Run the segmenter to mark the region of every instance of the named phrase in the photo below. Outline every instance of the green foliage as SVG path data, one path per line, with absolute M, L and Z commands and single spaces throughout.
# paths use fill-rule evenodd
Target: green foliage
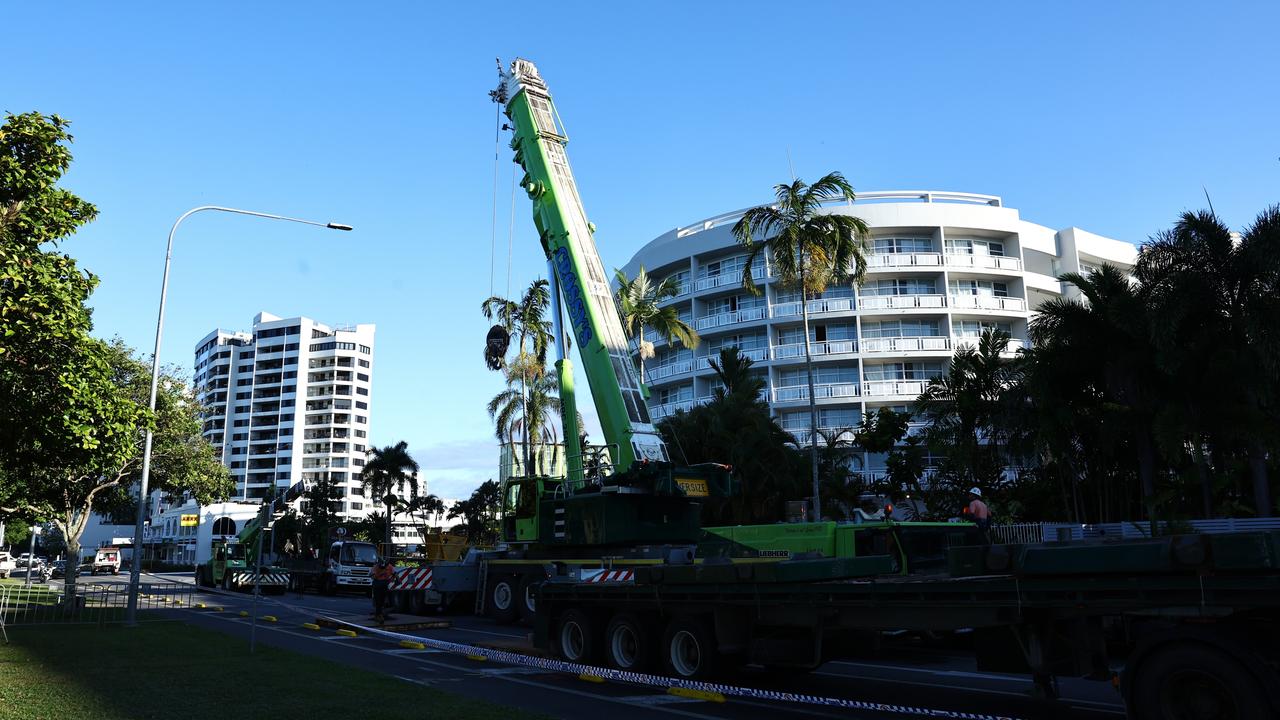
M 644 360 L 654 356 L 653 344 L 644 339 L 644 330 L 649 327 L 670 344 L 679 343 L 688 349 L 697 349 L 701 339 L 694 328 L 680 319 L 678 309 L 673 305 L 660 305 L 663 300 L 673 298 L 680 294 L 680 287 L 674 277 L 668 277 L 658 283 L 653 282 L 642 265 L 635 278 L 628 278 L 622 270 L 615 268 L 615 279 L 618 285 L 616 295 L 620 317 L 624 330 L 637 344 L 640 375 L 643 382 L 644 372 Z
M 468 499 L 456 501 L 448 510 L 447 518 L 461 520 L 460 524 L 452 528 L 452 532 L 466 535 L 469 544 L 485 546 L 495 544 L 499 537 L 498 519 L 501 508 L 501 490 L 499 484 L 491 479 L 481 484 Z
M 408 451 L 407 442 L 401 441 L 393 445 L 370 449 L 368 461 L 360 473 L 359 478 L 367 496 L 373 502 L 381 502 L 386 510 L 382 517 L 386 525 L 385 542 L 389 545 L 391 541 L 390 521 L 393 514 L 393 508 L 403 500 L 394 494 L 407 486 L 409 490 L 409 496 L 416 496 L 419 488 L 418 472 L 421 467 Z
M 787 444 L 794 440 L 770 415 L 768 404 L 763 398 L 764 382 L 762 376 L 750 371 L 753 363 L 735 347 L 723 349 L 711 365 L 721 386 L 716 388 L 710 401 L 663 419 L 656 425 L 674 458 L 686 465 L 711 462 L 731 465 L 742 486 L 742 493 L 722 508 L 709 503 L 704 506 L 704 521 L 708 523 L 738 523 L 771 522 L 783 519 L 785 501 L 803 497 L 803 459 Z

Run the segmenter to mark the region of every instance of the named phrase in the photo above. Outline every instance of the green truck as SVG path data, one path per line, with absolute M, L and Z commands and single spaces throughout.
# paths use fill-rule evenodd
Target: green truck
M 284 501 L 263 504 L 258 515 L 247 523 L 235 539 L 214 539 L 211 544 L 210 558 L 205 562 L 196 566 L 195 579 L 197 585 L 203 587 L 217 587 L 230 591 L 251 591 L 258 587 L 262 592 L 282 593 L 290 586 L 289 571 L 282 567 L 259 565 L 258 560 L 261 553 L 262 533 L 269 523 L 268 518 L 277 519 L 283 511 Z

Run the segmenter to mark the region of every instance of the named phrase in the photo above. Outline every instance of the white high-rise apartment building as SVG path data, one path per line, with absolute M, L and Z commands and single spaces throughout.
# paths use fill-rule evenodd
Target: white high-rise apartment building
M 331 327 L 304 317 L 282 318 L 263 312 L 254 317 L 252 332 L 213 331 L 197 344 L 193 378 L 201 401 L 210 408 L 204 419 L 203 434 L 217 450 L 236 481 L 236 501 L 262 498 L 269 487 L 289 488 L 302 480 L 309 484 L 325 477 L 337 481 L 342 495 L 336 500 L 341 517 L 358 520 L 377 508 L 377 500 L 365 497 L 358 478 L 365 461 L 371 413 L 371 379 L 373 370 L 375 326 Z
M 821 298 L 809 300 L 811 349 L 815 365 L 815 392 L 820 432 L 856 427 L 864 414 L 885 406 L 906 412 L 932 378 L 941 375 L 959 344 L 974 343 L 985 328 L 999 328 L 1011 334 L 1009 353 L 1028 343 L 1028 323 L 1039 303 L 1077 290 L 1056 280 L 1065 272 L 1086 273 L 1106 262 L 1129 270 L 1137 259 L 1135 246 L 1070 227 L 1059 231 L 1027 222 L 995 196 L 944 192 L 861 192 L 855 204 L 831 203 L 826 212 L 856 215 L 868 223 L 875 239 L 865 280 L 859 289 L 849 279 L 833 284 Z M 756 261 L 752 276 L 764 292 L 756 297 L 741 288 L 745 255 L 730 231 L 743 212 L 737 210 L 665 233 L 642 248 L 623 269 L 632 278 L 642 265 L 657 280 L 675 276 L 682 291 L 669 301 L 704 339 L 697 351 L 670 345 L 650 331 L 645 338 L 655 344 L 656 357 L 645 363 L 651 394 L 649 406 L 655 420 L 710 398 L 718 382 L 707 361 L 728 345 L 740 348 L 765 378 L 771 409 L 801 444 L 808 442 L 810 424 L 799 291 L 780 287 L 765 257 Z M 882 470 L 883 458 L 869 457 L 867 471 Z

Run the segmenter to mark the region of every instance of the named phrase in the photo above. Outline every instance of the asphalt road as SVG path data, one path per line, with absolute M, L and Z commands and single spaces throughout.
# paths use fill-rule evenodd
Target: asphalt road
M 612 682 L 600 684 L 581 681 L 576 676 L 490 662 L 479 663 L 445 651 L 403 649 L 393 642 L 366 635 L 348 639 L 327 630 L 310 631 L 300 625 L 322 615 L 369 615 L 370 600 L 362 595 L 289 595 L 264 597 L 252 615 L 275 615 L 279 623 L 257 623 L 257 641 L 390 674 L 405 681 L 567 718 L 607 715 L 613 720 L 663 717 L 673 715 L 731 720 L 755 718 L 766 712 L 780 720 L 807 718 L 892 718 L 917 716 L 881 711 L 855 711 L 817 706 L 731 698 L 722 704 L 671 696 L 658 689 Z M 879 653 L 855 660 L 833 661 L 808 674 L 775 675 L 752 667 L 730 681 L 738 686 L 931 709 L 1007 716 L 1026 719 L 1113 720 L 1124 717 L 1119 695 L 1107 684 L 1080 680 L 1061 681 L 1062 700 L 1052 705 L 1030 698 L 1031 683 L 1022 676 L 977 672 L 972 656 L 961 651 L 890 641 Z M 453 614 L 449 629 L 415 630 L 408 634 L 466 644 L 520 639 L 528 635 L 528 628 L 497 625 L 487 619 Z M 225 608 L 225 612 L 185 611 L 190 623 L 248 638 L 252 620 L 238 616 L 240 610 L 252 611 L 252 597 L 241 595 L 219 596 L 203 595 L 196 599 Z M 190 575 L 147 575 L 143 580 L 191 582 Z M 95 582 L 127 582 L 127 575 L 95 577 Z

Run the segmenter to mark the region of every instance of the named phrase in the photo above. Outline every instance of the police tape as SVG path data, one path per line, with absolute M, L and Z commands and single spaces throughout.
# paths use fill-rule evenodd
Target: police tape
M 683 680 L 675 678 L 624 671 L 532 656 L 501 650 L 479 647 L 359 625 L 328 617 L 321 618 L 336 625 L 357 628 L 365 632 L 397 641 L 409 640 L 433 649 L 515 665 L 522 665 L 555 672 L 600 678 L 631 684 L 670 689 L 674 688 L 728 696 L 889 713 L 912 716 L 961 720 L 1017 720 L 1013 717 L 979 713 L 923 708 L 899 704 L 826 697 L 808 694 L 750 688 L 709 682 Z
M 259 596 L 259 600 L 278 605 L 296 613 L 310 615 L 340 628 L 383 637 L 398 644 L 405 641 L 470 658 L 530 667 L 553 672 L 592 677 L 635 685 L 722 695 L 732 697 L 887 713 L 909 716 L 958 720 L 1019 720 L 1012 716 L 926 708 L 890 703 L 829 697 L 784 691 L 768 690 L 631 672 L 533 656 L 507 651 L 469 645 L 366 626 L 322 615 L 316 616 L 316 608 L 290 604 L 277 599 Z M 212 594 L 244 598 L 245 594 L 202 588 L 201 590 Z

